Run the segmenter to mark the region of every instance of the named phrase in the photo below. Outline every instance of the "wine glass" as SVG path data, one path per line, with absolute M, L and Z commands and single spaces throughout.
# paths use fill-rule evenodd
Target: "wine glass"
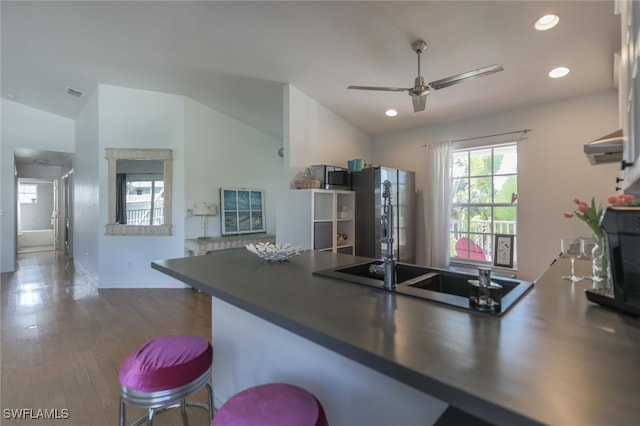
M 590 237 L 581 237 L 583 248 L 582 246 L 583 251 L 582 256 L 579 256 L 578 259 L 582 259 L 589 260 L 593 264 L 594 260 L 592 256 L 592 252 L 596 243 L 594 239 Z M 596 281 L 601 280 L 596 275 L 594 271 L 591 276 L 584 276 L 583 278 L 587 280 Z
M 575 275 L 575 257 L 581 255 L 584 251 L 584 241 L 579 238 L 561 238 L 561 257 L 570 259 L 570 275 L 566 276 L 562 276 L 562 278 L 574 282 L 582 281 L 584 279 Z
M 594 243 L 593 238 L 583 236 L 579 238 L 580 242 L 580 254 L 575 259 L 591 260 L 591 253 Z

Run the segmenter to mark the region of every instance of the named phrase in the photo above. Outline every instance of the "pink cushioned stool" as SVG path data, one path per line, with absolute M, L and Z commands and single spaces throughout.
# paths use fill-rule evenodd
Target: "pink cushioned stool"
M 213 390 L 211 384 L 211 373 L 213 354 L 212 346 L 206 339 L 196 336 L 178 336 L 161 337 L 150 340 L 127 357 L 122 364 L 119 371 L 119 378 L 121 390 L 120 401 L 119 426 L 125 426 L 125 404 L 148 409 L 148 414 L 136 420 L 131 426 L 137 426 L 146 421 L 148 425 L 152 426 L 155 414 L 171 409 L 181 407 L 183 424 L 188 424 L 186 407 L 191 405 L 209 410 L 209 418 L 213 419 Z M 185 400 L 190 395 L 206 386 L 208 394 L 208 404 Z
M 245 390 L 231 397 L 217 412 L 210 426 L 329 426 L 322 406 L 315 396 L 309 392 L 297 386 L 281 383 L 274 383 L 256 386 Z

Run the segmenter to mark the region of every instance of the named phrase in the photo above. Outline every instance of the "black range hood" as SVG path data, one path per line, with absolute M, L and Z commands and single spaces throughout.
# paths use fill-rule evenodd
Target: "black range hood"
M 603 137 L 597 139 L 587 144 L 585 144 L 583 150 L 589 161 L 593 165 L 616 162 L 622 162 L 623 140 L 623 130 L 618 130 Z

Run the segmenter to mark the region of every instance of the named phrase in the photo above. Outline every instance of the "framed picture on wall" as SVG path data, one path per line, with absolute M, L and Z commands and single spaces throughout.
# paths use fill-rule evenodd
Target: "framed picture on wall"
M 494 266 L 499 266 L 511 268 L 513 267 L 513 257 L 514 235 L 496 234 L 494 244 Z
M 221 212 L 221 222 L 222 235 L 237 235 L 241 234 L 266 232 L 266 226 L 264 206 L 264 190 L 250 189 L 220 188 Z

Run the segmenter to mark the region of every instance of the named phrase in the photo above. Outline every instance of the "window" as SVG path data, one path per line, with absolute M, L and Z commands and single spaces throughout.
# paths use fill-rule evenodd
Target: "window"
M 494 264 L 494 243 L 496 235 L 516 236 L 517 166 L 517 144 L 511 143 L 454 151 L 452 158 L 452 185 L 451 189 L 452 207 L 449 236 L 449 250 L 452 262 L 482 264 Z M 514 250 L 514 267 L 516 262 Z
M 126 224 L 131 225 L 162 225 L 164 222 L 164 184 L 163 177 L 150 174 L 126 174 Z
M 18 193 L 19 203 L 37 203 L 37 184 L 33 184 L 19 183 Z

